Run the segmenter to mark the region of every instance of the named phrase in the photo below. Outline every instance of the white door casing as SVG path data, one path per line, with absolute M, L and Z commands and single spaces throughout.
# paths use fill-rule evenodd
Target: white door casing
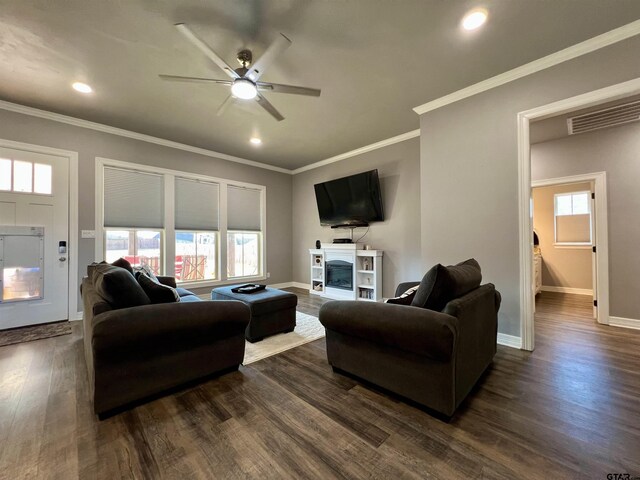
M 0 158 L 50 165 L 52 169 L 52 184 L 51 195 L 0 191 L 0 225 L 16 225 L 44 227 L 44 287 L 42 299 L 0 303 L 0 329 L 64 320 L 69 318 L 69 255 L 58 253 L 59 242 L 65 242 L 69 249 L 69 158 L 25 150 L 0 147 Z

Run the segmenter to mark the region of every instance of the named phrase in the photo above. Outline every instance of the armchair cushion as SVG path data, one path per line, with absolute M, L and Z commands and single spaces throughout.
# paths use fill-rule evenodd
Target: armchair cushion
M 448 302 L 453 299 L 460 297 L 469 292 L 479 287 L 482 279 L 481 270 L 478 262 L 474 259 L 470 259 L 453 266 L 446 267 L 438 263 L 428 271 L 423 278 L 411 304 L 413 306 L 425 308 L 436 311 L 442 311 Z
M 410 306 L 352 301 L 332 301 L 322 305 L 319 316 L 320 322 L 329 330 L 356 337 L 381 345 L 385 345 L 438 360 L 445 361 L 452 357 L 457 329 L 457 322 L 456 318 L 446 314 Z

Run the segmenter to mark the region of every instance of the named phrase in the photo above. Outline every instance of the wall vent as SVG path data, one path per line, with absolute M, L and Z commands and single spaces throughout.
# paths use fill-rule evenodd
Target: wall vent
M 616 126 L 640 120 L 640 101 L 635 101 L 630 103 L 619 105 L 601 110 L 569 118 L 567 121 L 569 135 L 583 133 L 599 129 Z

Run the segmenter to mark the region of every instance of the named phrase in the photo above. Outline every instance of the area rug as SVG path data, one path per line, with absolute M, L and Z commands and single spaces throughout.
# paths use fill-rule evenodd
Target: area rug
M 325 329 L 316 317 L 296 311 L 296 326 L 293 332 L 280 334 L 268 337 L 261 341 L 254 343 L 246 342 L 245 356 L 243 364 L 247 365 L 268 357 L 281 353 L 285 351 L 321 338 L 325 336 Z
M 66 321 L 16 328 L 0 331 L 0 347 L 15 344 L 27 342 L 70 334 L 72 330 L 70 322 Z

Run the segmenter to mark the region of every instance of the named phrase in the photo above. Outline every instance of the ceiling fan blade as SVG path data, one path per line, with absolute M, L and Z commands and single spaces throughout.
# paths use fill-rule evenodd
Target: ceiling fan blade
M 272 64 L 274 60 L 290 46 L 292 42 L 287 37 L 280 33 L 274 42 L 269 46 L 265 52 L 256 62 L 252 64 L 245 76 L 249 78 L 253 81 L 257 81 L 268 67 Z
M 211 60 L 229 76 L 234 79 L 239 78 L 239 75 L 218 55 L 201 39 L 188 27 L 184 23 L 175 24 L 176 28 L 193 44 L 199 49 Z
M 229 106 L 234 103 L 235 99 L 236 98 L 232 96 L 234 95 L 229 95 L 219 107 L 215 114 L 218 116 L 222 116 Z
M 272 116 L 278 121 L 284 120 L 284 118 L 272 104 L 262 95 L 258 94 L 256 97 L 256 100 L 261 107 L 263 108 Z
M 169 81 L 181 82 L 198 83 L 212 83 L 226 85 L 230 86 L 234 82 L 230 80 L 208 79 L 210 78 L 193 77 L 181 76 L 161 74 L 159 76 L 162 80 Z
M 304 87 L 269 83 L 261 82 L 257 82 L 258 90 L 275 92 L 276 93 L 294 94 L 301 95 L 319 97 L 321 93 L 321 89 L 316 89 Z

